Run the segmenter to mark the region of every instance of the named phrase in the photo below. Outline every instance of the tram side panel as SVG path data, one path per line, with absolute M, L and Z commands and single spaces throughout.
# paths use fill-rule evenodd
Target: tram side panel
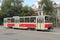
M 7 27 L 7 18 L 4 18 L 3 23 L 4 21 L 3 25 L 4 23 L 4 27 Z
M 19 26 L 21 28 L 36 28 L 36 23 L 20 23 Z

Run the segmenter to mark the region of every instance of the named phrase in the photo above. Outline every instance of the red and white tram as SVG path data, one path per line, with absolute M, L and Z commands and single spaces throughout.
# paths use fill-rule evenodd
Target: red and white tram
M 53 23 L 51 21 L 51 17 L 47 15 L 43 15 L 45 16 L 26 16 L 22 17 L 16 16 L 8 18 L 4 18 L 4 27 L 19 28 L 24 29 L 31 29 L 29 28 L 40 30 L 47 30 L 52 28 L 53 27 Z

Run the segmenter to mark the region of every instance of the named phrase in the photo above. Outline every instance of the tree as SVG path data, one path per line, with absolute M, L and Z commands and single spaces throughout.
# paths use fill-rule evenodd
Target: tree
M 3 0 L 2 5 L 2 13 L 6 16 L 27 16 L 32 14 L 33 12 L 34 14 L 34 11 L 31 7 L 27 6 L 22 6 L 23 0 Z
M 24 6 L 23 8 L 22 6 L 22 14 L 20 15 L 25 16 L 32 16 L 30 15 L 35 14 L 35 12 L 32 8 L 28 6 Z
M 8 14 L 10 14 L 10 16 L 15 16 L 19 15 L 20 17 L 20 11 L 22 7 L 22 4 L 23 0 L 3 0 L 2 5 L 2 11 L 5 16 Z
M 55 15 L 53 13 L 54 9 L 53 8 L 53 4 L 51 3 L 54 3 L 50 0 L 41 0 L 41 5 L 45 4 L 47 6 L 43 7 L 44 14 L 48 15 L 52 15 L 50 16 Z
M 56 23 L 56 19 L 55 15 L 56 17 L 55 13 L 54 9 L 55 10 L 53 6 L 53 1 L 49 0 L 41 0 L 41 5 L 45 4 L 45 7 L 43 7 L 43 11 L 45 15 L 50 15 L 52 18 L 51 19 L 54 25 L 57 26 L 55 25 Z

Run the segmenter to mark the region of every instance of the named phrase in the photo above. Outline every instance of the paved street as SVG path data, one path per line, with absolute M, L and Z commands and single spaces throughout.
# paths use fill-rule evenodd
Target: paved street
M 60 40 L 60 28 L 55 28 L 53 32 L 47 32 L 37 31 L 27 30 L 23 30 L 11 29 L 5 28 L 1 26 L 0 27 L 0 40 Z

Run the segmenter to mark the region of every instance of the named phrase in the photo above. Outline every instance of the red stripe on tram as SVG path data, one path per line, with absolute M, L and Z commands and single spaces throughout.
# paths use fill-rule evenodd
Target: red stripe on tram
M 12 23 L 6 25 L 9 27 L 12 27 L 16 25 L 14 24 L 10 24 Z
M 36 24 L 19 24 L 19 27 L 25 27 L 32 28 L 36 28 Z

